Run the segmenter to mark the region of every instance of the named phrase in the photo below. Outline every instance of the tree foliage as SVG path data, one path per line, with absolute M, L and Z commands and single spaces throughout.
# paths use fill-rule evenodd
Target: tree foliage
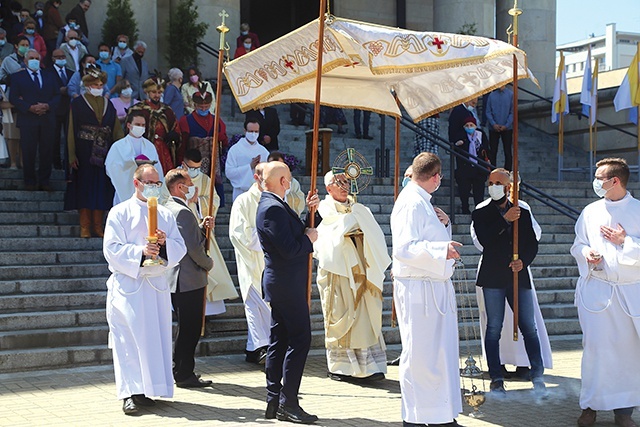
M 102 40 L 106 43 L 112 46 L 116 45 L 118 35 L 123 34 L 128 35 L 130 42 L 130 46 L 138 37 L 138 29 L 136 20 L 129 0 L 109 0 L 107 6 L 106 18 L 103 24 L 102 31 Z
M 467 35 L 472 35 L 472 36 L 477 34 L 477 25 L 475 22 L 469 23 L 465 22 L 460 28 L 458 31 L 458 34 Z
M 209 26 L 206 22 L 198 22 L 199 16 L 197 8 L 194 4 L 194 0 L 181 0 L 177 7 L 170 17 L 169 30 L 167 36 L 168 48 L 166 56 L 170 66 L 179 68 L 183 70 L 187 69 L 189 66 L 198 65 L 198 53 L 196 45 L 203 39 Z

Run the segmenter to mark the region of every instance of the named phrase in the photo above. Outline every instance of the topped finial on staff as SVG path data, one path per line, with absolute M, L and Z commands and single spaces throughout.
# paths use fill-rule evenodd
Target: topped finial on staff
M 518 0 L 514 0 L 514 7 L 507 12 L 513 17 L 513 23 L 507 28 L 506 32 L 508 36 L 508 42 L 513 45 L 517 47 L 518 45 L 518 16 L 523 13 L 522 9 L 518 8 Z M 512 35 L 513 37 L 513 43 L 512 40 Z
M 218 26 L 217 25 L 216 29 L 220 34 L 220 40 L 219 51 L 222 51 L 226 49 L 224 40 L 225 36 L 225 35 L 229 30 L 230 29 L 226 26 L 225 19 L 225 18 L 230 17 L 229 16 L 224 9 L 218 14 L 222 19 L 222 23 Z

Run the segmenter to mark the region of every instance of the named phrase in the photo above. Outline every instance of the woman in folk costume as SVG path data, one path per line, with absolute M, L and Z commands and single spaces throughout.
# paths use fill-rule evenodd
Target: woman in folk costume
M 182 117 L 179 122 L 179 129 L 181 133 L 182 142 L 179 148 L 177 156 L 178 162 L 182 162 L 185 150 L 196 149 L 201 153 L 202 159 L 201 172 L 206 175 L 210 175 L 211 167 L 212 142 L 214 130 L 214 120 L 218 125 L 218 154 L 216 160 L 215 170 L 216 174 L 215 179 L 215 187 L 217 192 L 220 197 L 220 206 L 224 206 L 224 192 L 220 159 L 222 149 L 228 146 L 228 138 L 226 132 L 226 125 L 222 120 L 211 114 L 211 107 L 213 100 L 212 95 L 208 92 L 195 92 L 192 97 L 192 101 L 195 108 L 191 113 Z
M 174 113 L 169 106 L 160 101 L 163 92 L 164 82 L 160 77 L 153 77 L 148 79 L 143 83 L 143 87 L 148 99 L 129 108 L 129 112 L 136 111 L 142 111 L 146 119 L 146 127 L 145 138 L 152 142 L 156 148 L 163 171 L 168 171 L 174 168 L 176 164 L 176 154 L 180 141 L 180 136 L 178 130 L 178 124 Z
M 76 172 L 75 185 L 70 185 L 66 191 L 74 192 L 67 200 L 75 200 L 75 206 L 78 210 L 80 215 L 80 235 L 84 238 L 90 238 L 92 233 L 98 237 L 103 237 L 103 228 L 102 224 L 104 212 L 112 206 L 113 194 L 113 188 L 105 172 L 105 159 L 112 142 L 123 137 L 123 131 L 117 119 L 115 108 L 103 95 L 103 87 L 107 80 L 107 74 L 96 68 L 90 68 L 82 78 L 84 86 L 88 89 L 86 93 L 74 99 L 71 103 L 69 119 L 68 138 L 69 166 Z

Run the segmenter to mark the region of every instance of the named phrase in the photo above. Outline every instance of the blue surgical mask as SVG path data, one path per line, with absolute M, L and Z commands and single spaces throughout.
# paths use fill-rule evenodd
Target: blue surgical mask
M 109 56 L 110 56 L 108 51 L 100 51 L 99 53 L 99 57 L 101 60 L 105 60 L 109 58 Z
M 611 178 L 607 180 L 602 180 L 595 178 L 592 184 L 593 188 L 594 191 L 597 196 L 601 198 L 605 196 L 608 191 L 607 189 L 603 189 L 603 184 L 609 181 L 613 178 Z
M 252 44 L 250 43 L 245 43 L 243 44 L 245 48 L 246 50 L 247 48 L 247 50 L 251 48 Z
M 40 68 L 40 60 L 36 59 L 29 59 L 27 63 L 28 68 L 33 71 L 38 71 Z
M 402 186 L 403 188 L 407 186 L 406 185 L 411 181 L 411 178 L 407 176 L 403 178 L 402 182 Z
M 35 29 L 26 29 L 25 32 L 30 35 L 36 34 L 35 33 Z
M 118 42 L 118 47 L 123 50 L 127 48 L 127 43 L 125 42 Z
M 209 114 L 209 110 L 204 110 L 196 109 L 197 114 L 204 117 L 208 115 Z
M 160 189 L 158 186 L 154 185 L 149 185 L 145 184 L 142 192 L 142 196 L 147 200 L 152 197 L 156 197 L 156 198 L 160 196 Z
M 55 62 L 56 65 L 60 67 L 65 67 L 67 62 L 66 59 L 56 59 Z
M 35 14 L 38 17 L 42 17 L 43 15 L 43 10 L 37 10 Z
M 1 39 L 0 42 L 0 46 L 4 46 L 6 43 L 6 39 Z
M 473 135 L 475 133 L 476 129 L 476 128 L 465 127 L 465 129 L 464 127 L 466 133 L 470 135 Z
M 129 87 L 127 88 L 122 89 L 121 94 L 122 95 L 126 97 L 131 97 L 132 95 L 133 89 Z

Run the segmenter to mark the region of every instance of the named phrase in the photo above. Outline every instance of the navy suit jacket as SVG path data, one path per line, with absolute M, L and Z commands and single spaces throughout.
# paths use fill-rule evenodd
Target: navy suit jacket
M 265 268 L 262 279 L 262 287 L 264 299 L 269 302 L 306 302 L 309 254 L 313 252 L 313 245 L 309 239 L 304 233 L 306 227 L 295 212 L 284 201 L 274 194 L 264 191 L 261 196 L 257 209 L 256 226 L 259 238 L 265 257 Z
M 483 248 L 482 260 L 477 279 L 477 286 L 491 288 L 504 288 L 513 286 L 513 273 L 509 265 L 512 259 L 513 241 L 513 230 L 511 225 L 504 219 L 499 210 L 496 203 L 492 201 L 485 206 L 472 212 L 472 219 L 478 239 Z M 518 274 L 518 288 L 531 288 L 530 279 L 527 268 L 533 261 L 537 255 L 538 245 L 529 211 L 521 207 L 520 211 L 518 241 L 518 254 L 523 263 L 524 267 Z
M 40 89 L 32 77 L 31 71 L 27 69 L 11 75 L 10 96 L 10 101 L 16 108 L 18 112 L 17 123 L 17 127 L 37 125 L 45 121 L 49 121 L 54 120 L 56 110 L 60 100 L 59 87 L 53 74 L 45 70 L 40 70 L 42 85 Z M 49 109 L 47 113 L 41 116 L 35 114 L 29 111 L 29 107 L 38 103 L 44 103 L 49 104 Z
M 59 90 L 63 87 L 67 87 L 70 80 L 74 73 L 74 72 L 69 69 L 65 67 L 63 69 L 66 76 L 66 83 L 63 81 L 58 73 L 57 67 L 53 66 L 46 69 L 55 76 L 55 81 L 57 85 Z M 70 102 L 70 98 L 68 94 L 64 95 L 60 94 L 60 100 L 58 106 L 56 110 L 56 115 L 59 117 L 63 117 L 69 114 Z

